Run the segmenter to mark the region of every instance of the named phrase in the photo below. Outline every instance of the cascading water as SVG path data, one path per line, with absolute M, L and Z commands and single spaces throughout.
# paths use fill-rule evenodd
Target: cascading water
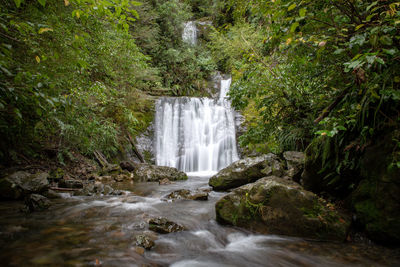
M 196 45 L 197 41 L 197 30 L 196 25 L 194 21 L 189 21 L 184 24 L 184 29 L 182 35 L 182 40 L 186 43 L 193 45 Z
M 233 162 L 239 159 L 236 146 L 234 112 L 230 104 L 229 100 L 225 99 L 226 93 L 229 89 L 231 78 L 221 81 L 220 99 L 200 98 L 178 97 L 164 97 L 159 99 L 156 105 L 156 115 L 155 122 L 156 132 L 155 136 L 156 156 L 156 161 L 157 165 L 174 167 L 186 172 L 199 172 L 210 173 L 215 172 L 227 166 Z

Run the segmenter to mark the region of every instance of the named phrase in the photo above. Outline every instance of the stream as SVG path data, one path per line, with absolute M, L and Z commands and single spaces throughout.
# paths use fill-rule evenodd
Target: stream
M 225 193 L 210 192 L 209 201 L 180 200 L 171 200 L 164 198 L 168 193 L 183 188 L 191 190 L 208 188 L 208 176 L 190 176 L 188 180 L 167 185 L 155 183 L 123 184 L 120 189 L 131 190 L 120 196 L 84 197 L 74 197 L 64 194 L 62 199 L 55 200 L 51 208 L 46 211 L 24 214 L 18 210 L 23 207 L 21 202 L 0 202 L 1 219 L 0 226 L 1 245 L 0 262 L 5 266 L 167 266 L 399 266 L 400 262 L 399 251 L 372 245 L 351 244 L 307 241 L 303 239 L 269 235 L 258 235 L 239 228 L 219 225 L 215 220 L 214 203 Z M 144 252 L 137 251 L 134 236 L 148 231 L 148 219 L 159 216 L 165 217 L 184 226 L 186 231 L 162 235 L 158 234 L 153 248 Z

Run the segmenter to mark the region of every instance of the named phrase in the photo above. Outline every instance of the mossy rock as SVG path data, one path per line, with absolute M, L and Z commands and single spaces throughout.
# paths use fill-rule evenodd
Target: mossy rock
M 273 176 L 269 176 L 258 180 L 254 183 L 245 185 L 236 189 L 232 192 L 225 196 L 216 203 L 216 213 L 217 221 L 221 223 L 229 224 L 266 234 L 275 234 L 302 237 L 321 240 L 336 240 L 341 241 L 345 240 L 350 223 L 349 217 L 340 212 L 331 204 L 320 198 L 313 193 L 305 190 L 297 183 Z
M 282 165 L 275 154 L 269 154 L 257 157 L 248 157 L 237 161 L 225 168 L 220 171 L 209 180 L 209 185 L 213 187 L 214 190 L 225 190 L 233 188 L 249 183 L 256 181 L 256 180 L 269 175 L 281 175 L 283 171 Z
M 135 163 L 135 168 L 133 172 L 134 180 L 138 182 L 157 182 L 162 180 L 166 178 L 171 181 L 184 180 L 188 180 L 187 174 L 175 168 L 171 167 L 163 166 L 159 166 L 143 163 Z
M 400 245 L 400 168 L 387 168 L 393 160 L 392 153 L 394 145 L 393 139 L 399 137 L 399 132 L 393 132 L 386 135 L 377 142 L 366 149 L 361 162 L 361 177 L 364 178 L 353 193 L 351 198 L 354 211 L 355 211 L 358 224 L 365 228 L 368 237 L 377 242 L 385 244 L 391 244 Z

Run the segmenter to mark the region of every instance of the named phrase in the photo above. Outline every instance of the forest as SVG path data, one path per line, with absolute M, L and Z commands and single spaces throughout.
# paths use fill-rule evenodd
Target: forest
M 31 197 L 40 191 L 26 189 L 21 181 L 40 172 L 47 174 L 45 183 L 54 191 L 65 194 L 92 186 L 90 193 L 105 195 L 106 185 L 116 194 L 123 188 L 106 182 L 108 176 L 115 182 L 130 182 L 129 190 L 144 198 L 159 190 L 139 183 L 145 182 L 172 183 L 169 198 L 197 200 L 204 198 L 205 188 L 194 188 L 195 182 L 185 189 L 175 188 L 182 180 L 192 181 L 190 171 L 216 171 L 206 179 L 214 191 L 207 192 L 208 200 L 215 204 L 216 222 L 244 228 L 257 233 L 346 242 L 357 245 L 375 244 L 366 254 L 383 256 L 383 262 L 343 261 L 338 264 L 371 264 L 394 265 L 400 262 L 398 247 L 400 243 L 400 2 L 381 0 L 249 0 L 0 0 L 0 199 L 7 201 L 23 200 L 29 212 L 7 216 L 25 216 L 42 205 Z M 218 145 L 218 155 L 207 150 L 209 160 L 217 162 L 218 169 L 193 169 L 202 152 L 190 158 L 188 146 L 202 142 L 188 135 L 189 130 L 199 131 L 201 123 L 187 126 L 173 114 L 166 129 L 167 113 L 177 114 L 190 109 L 193 123 L 197 117 L 210 121 L 211 126 L 205 125 L 204 135 L 215 125 L 216 137 L 222 126 L 233 143 Z M 271 182 L 298 190 L 314 201 L 299 208 L 304 216 L 305 229 L 294 225 L 290 218 L 277 229 L 279 218 L 299 213 L 289 210 L 286 215 L 279 215 L 284 205 L 273 212 L 267 212 L 275 196 L 285 199 L 290 207 L 301 201 L 290 192 L 274 189 L 266 191 Z M 226 262 L 205 256 L 198 262 L 190 262 L 193 251 L 185 247 L 174 247 L 184 250 L 182 265 L 162 259 L 162 237 L 147 249 L 135 261 L 156 266 L 197 266 L 202 261 L 233 266 L 242 260 Z M 28 258 L 34 265 L 61 264 L 76 266 L 94 261 L 95 265 L 123 266 L 127 263 L 102 255 L 89 251 L 77 261 L 61 253 L 43 258 Z M 24 234 L 7 232 L 13 221 L 0 224 L 2 239 L 16 241 Z M 213 116 L 222 110 L 229 121 L 219 127 L 207 115 L 210 109 Z M 80 215 L 111 217 L 111 204 L 96 215 L 87 210 L 74 211 Z M 170 146 L 175 146 L 177 163 L 158 164 L 162 147 L 167 162 L 171 162 Z M 214 86 L 216 77 L 230 82 L 226 99 L 221 96 L 222 84 Z M 303 262 L 306 266 L 326 266 L 327 262 L 298 258 L 296 264 Z M 195 25 L 193 42 L 186 40 L 188 21 Z M 255 255 L 249 266 L 264 266 L 262 259 Z M 272 254 L 271 267 L 284 259 L 277 254 Z M 317 237 L 311 234 L 315 220 L 319 220 Z M 51 229 L 41 229 L 44 237 L 51 241 Z M 167 223 L 151 219 L 148 228 Z M 191 221 L 182 221 L 180 227 L 192 229 Z M 34 231 L 25 225 L 32 233 L 26 242 L 34 242 Z M 230 231 L 206 228 L 212 233 L 220 231 L 228 235 Z M 112 237 L 116 241 L 118 232 L 110 226 Z M 233 169 L 237 167 L 247 169 L 238 175 Z M 86 230 L 96 227 L 79 221 Z M 147 234 L 135 234 L 143 239 L 149 243 Z M 324 250 L 338 251 L 331 243 Z M 66 204 L 58 203 L 43 214 Z M 21 263 L 16 259 L 9 265 L 17 267 Z M 127 222 L 107 221 L 113 226 Z M 24 171 L 28 177 L 12 174 Z M 102 184 L 102 191 L 96 191 L 97 183 Z M 300 242 L 294 251 L 303 251 Z M 16 242 L 10 249 L 21 249 Z M 366 258 L 352 250 L 355 257 Z M 308 250 L 318 245 L 309 243 Z M 278 179 L 290 180 L 290 185 Z M 241 124 L 234 122 L 240 116 Z M 147 203 L 148 199 L 134 201 Z M 0 258 L 10 257 L 6 252 Z

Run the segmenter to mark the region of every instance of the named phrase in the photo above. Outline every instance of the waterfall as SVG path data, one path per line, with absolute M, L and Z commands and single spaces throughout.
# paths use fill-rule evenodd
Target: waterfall
M 233 162 L 239 159 L 236 146 L 234 112 L 229 101 L 224 98 L 229 87 L 231 79 L 221 81 L 220 99 L 184 97 L 163 97 L 158 100 L 156 104 L 155 133 L 156 165 L 175 167 L 186 172 L 215 172 L 227 166 Z
M 184 42 L 192 45 L 196 45 L 197 41 L 197 30 L 196 25 L 194 21 L 189 21 L 184 24 L 184 29 L 182 34 L 182 38 Z

